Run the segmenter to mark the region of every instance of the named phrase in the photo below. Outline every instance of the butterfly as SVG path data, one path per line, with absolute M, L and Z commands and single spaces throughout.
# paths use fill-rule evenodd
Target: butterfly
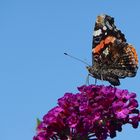
M 135 49 L 131 44 L 127 43 L 126 39 L 123 33 L 118 29 L 117 28 L 114 23 L 114 18 L 108 15 L 103 14 L 98 16 L 97 17 L 95 24 L 93 36 L 92 49 L 92 66 L 87 66 L 90 75 L 96 79 L 104 80 L 107 81 L 113 85 L 116 86 L 120 85 L 120 78 L 130 77 L 134 77 L 136 75 L 138 68 L 138 57 Z

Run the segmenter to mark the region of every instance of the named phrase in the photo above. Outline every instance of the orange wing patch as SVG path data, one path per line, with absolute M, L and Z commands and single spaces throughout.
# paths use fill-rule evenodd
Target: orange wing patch
M 109 37 L 105 38 L 105 40 L 103 40 L 99 43 L 101 44 L 99 44 L 94 48 L 92 50 L 93 54 L 101 52 L 99 51 L 104 48 L 104 46 L 110 43 L 114 43 L 115 39 L 115 37 L 111 36 L 107 36 Z
M 134 58 L 135 60 L 136 65 L 138 65 L 138 56 L 135 49 L 132 45 L 128 45 L 128 49 L 130 49 L 131 50 L 130 57 Z

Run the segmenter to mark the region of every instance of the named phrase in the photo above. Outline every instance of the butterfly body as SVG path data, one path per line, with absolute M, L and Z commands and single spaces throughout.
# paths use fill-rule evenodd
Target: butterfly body
M 88 66 L 87 68 L 91 76 L 95 77 L 94 78 L 108 81 L 113 85 L 120 85 L 119 77 L 120 78 L 131 77 L 135 77 L 138 67 L 138 58 L 135 50 L 133 46 L 127 43 L 123 33 L 121 33 L 121 31 L 117 29 L 114 23 L 114 18 L 111 17 L 107 15 L 100 15 L 99 17 L 98 15 L 95 25 L 93 38 L 92 49 L 92 58 L 93 58 L 92 62 L 92 66 Z

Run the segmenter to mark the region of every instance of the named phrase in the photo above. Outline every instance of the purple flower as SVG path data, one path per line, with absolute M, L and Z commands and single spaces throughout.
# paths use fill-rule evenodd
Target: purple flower
M 114 113 L 118 119 L 123 119 L 127 117 L 127 114 L 128 116 L 130 111 L 127 105 L 125 105 L 127 104 L 121 101 L 117 101 L 119 102 L 114 102 L 112 105 L 112 107 L 114 111 Z
M 133 128 L 137 128 L 140 120 L 140 114 L 138 108 L 137 110 L 138 104 L 135 93 L 130 93 L 126 90 L 117 89 L 111 86 L 105 86 L 91 85 L 87 86 L 83 85 L 85 86 L 78 87 L 79 93 L 75 94 L 70 93 L 66 93 L 62 98 L 58 99 L 58 106 L 49 111 L 43 118 L 41 122 L 37 127 L 37 132 L 36 136 L 34 136 L 33 140 L 49 140 L 53 139 L 57 140 L 61 139 L 62 140 L 86 140 L 90 139 L 97 140 L 105 140 L 109 137 L 115 137 L 117 131 L 122 131 L 122 125 L 127 124 L 132 124 Z

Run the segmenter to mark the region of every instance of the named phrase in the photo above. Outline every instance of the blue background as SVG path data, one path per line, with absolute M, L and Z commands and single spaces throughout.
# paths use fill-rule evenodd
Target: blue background
M 62 0 L 5 0 L 0 2 L 0 140 L 31 140 L 35 134 L 36 120 L 37 117 L 41 119 L 45 113 L 55 106 L 57 105 L 57 99 L 63 96 L 65 92 L 77 92 L 76 87 L 85 84 L 87 72 L 85 65 L 66 56 L 62 53 L 67 52 L 79 58 L 81 58 L 91 64 L 91 47 L 93 27 L 95 22 L 96 17 L 98 14 L 105 13 L 115 17 L 115 22 L 117 26 L 125 35 L 129 43 L 132 43 L 135 47 L 139 55 L 140 53 L 140 8 L 140 1 L 138 0 L 133 1 L 127 0 L 69 0 L 70 1 Z M 137 93 L 137 98 L 140 103 L 140 72 L 138 71 L 136 78 L 128 78 L 121 80 L 121 86 L 118 88 L 127 89 Z M 137 140 L 140 136 L 140 128 L 134 129 L 129 125 L 125 125 L 123 129 L 122 133 L 117 133 L 118 135 L 114 140 L 120 140 L 125 139 L 130 140 L 132 139 Z M 110 84 L 107 82 L 102 82 L 106 85 Z M 97 84 L 102 84 L 99 80 Z M 94 80 L 91 79 L 92 84 Z

